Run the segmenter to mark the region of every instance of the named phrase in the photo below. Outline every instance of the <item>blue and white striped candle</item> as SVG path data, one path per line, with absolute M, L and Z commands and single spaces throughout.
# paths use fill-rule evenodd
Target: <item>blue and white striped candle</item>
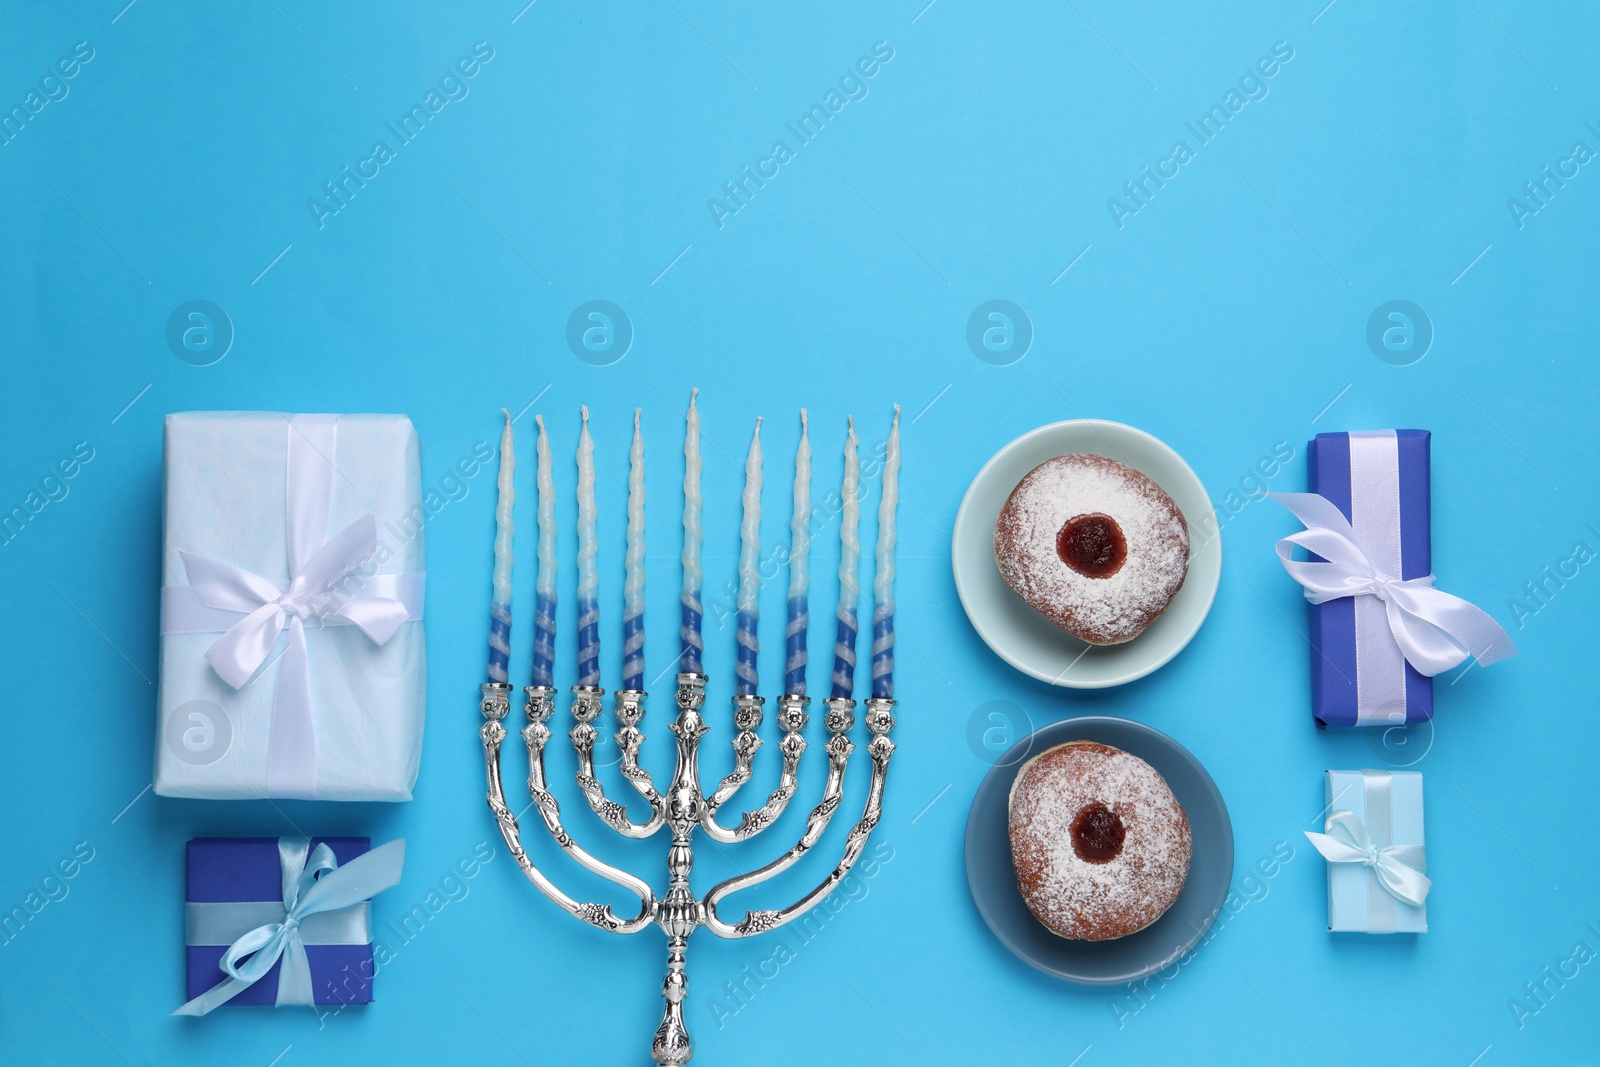
M 810 505 L 811 451 L 808 438 L 806 409 L 801 409 L 802 436 L 796 453 L 789 563 L 789 584 L 787 605 L 785 694 L 804 696 L 806 690 L 808 603 L 810 532 Z
M 557 584 L 556 526 L 554 515 L 555 500 L 549 439 L 541 416 L 536 415 L 535 420 L 538 428 L 536 485 L 538 494 L 537 509 L 538 540 L 534 646 L 532 685 L 552 687 L 554 683 L 554 664 L 556 632 Z
M 578 480 L 577 486 L 578 510 L 577 659 L 578 685 L 592 687 L 600 686 L 600 655 L 596 519 L 594 457 L 593 442 L 588 429 L 589 411 L 585 405 L 581 410 L 582 423 L 577 454 Z
M 702 536 L 701 512 L 702 508 L 701 482 L 700 421 L 696 403 L 697 389 L 692 392 L 687 414 L 684 451 L 682 575 L 679 670 L 684 673 L 703 673 L 702 653 L 703 647 L 702 627 L 703 607 L 701 598 L 702 578 L 700 555 Z
M 640 409 L 635 409 L 628 487 L 623 624 L 623 690 L 643 691 L 645 665 L 644 650 L 645 526 L 644 450 L 640 426 Z
M 495 518 L 496 525 L 493 552 L 492 595 L 487 674 L 488 682 L 508 683 L 509 640 L 511 621 L 513 547 L 514 462 L 513 439 L 509 410 L 503 409 L 505 424 L 501 438 L 497 486 L 498 494 Z
M 889 699 L 893 697 L 894 596 L 896 527 L 896 511 L 898 499 L 898 475 L 900 463 L 899 408 L 896 404 L 892 427 L 887 444 L 882 480 L 874 579 L 874 608 L 872 638 L 872 694 L 874 698 Z
M 761 418 L 758 417 L 746 461 L 739 566 L 739 583 L 736 603 L 737 615 L 737 632 L 736 695 L 755 695 L 759 685 L 758 665 L 759 645 L 758 637 L 759 605 L 760 499 L 762 484 L 762 453 L 760 443 Z
M 860 511 L 857 442 L 852 417 L 844 453 L 845 463 L 842 487 L 841 548 L 839 571 L 839 597 L 836 610 L 837 630 L 831 696 L 835 698 L 848 698 L 852 696 L 858 626 L 857 606 L 860 596 L 858 577 L 860 549 L 858 531 Z

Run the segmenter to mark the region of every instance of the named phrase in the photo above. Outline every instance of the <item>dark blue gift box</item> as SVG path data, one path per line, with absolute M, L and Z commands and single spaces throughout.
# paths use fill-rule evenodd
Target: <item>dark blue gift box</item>
M 283 902 L 282 871 L 276 838 L 199 838 L 187 843 L 187 903 Z M 307 944 L 305 949 L 311 971 L 314 1003 L 329 1005 L 371 1003 L 375 967 L 371 942 L 359 945 Z M 219 965 L 229 945 L 187 945 L 187 997 L 195 998 L 228 978 Z M 228 1004 L 274 1005 L 283 961 L 279 960 L 260 981 L 240 991 Z M 311 838 L 310 848 L 326 842 L 341 866 L 370 850 L 370 839 L 362 837 Z
M 1352 513 L 1352 433 L 1321 433 L 1308 445 L 1308 489 L 1335 504 L 1359 534 L 1376 526 L 1391 529 L 1397 523 L 1400 579 L 1411 579 L 1431 575 L 1430 432 L 1419 429 L 1356 434 L 1356 474 L 1377 450 L 1398 467 L 1390 473 L 1392 491 L 1383 495 L 1383 506 L 1370 514 Z M 1310 605 L 1312 707 L 1318 727 L 1398 724 L 1430 720 L 1433 713 L 1433 681 L 1402 660 L 1392 673 L 1393 685 L 1382 695 L 1388 713 L 1376 718 L 1370 706 L 1365 717 L 1360 714 L 1357 651 L 1356 599 L 1346 598 Z

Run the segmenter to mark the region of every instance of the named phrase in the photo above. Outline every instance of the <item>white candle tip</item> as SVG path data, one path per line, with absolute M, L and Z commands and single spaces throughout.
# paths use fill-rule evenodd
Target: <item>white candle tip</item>
M 541 414 L 536 414 L 535 418 L 535 422 L 541 433 L 544 432 L 544 425 Z
M 638 430 L 640 425 L 641 411 L 643 409 L 635 407 L 634 416 L 634 427 L 636 431 Z
M 691 394 L 690 407 L 694 407 L 698 393 L 698 387 L 692 388 Z
M 505 417 L 507 425 L 510 425 L 511 417 L 508 408 L 502 408 L 502 412 Z
M 800 417 L 802 425 L 802 431 L 804 436 L 808 426 L 807 411 L 805 408 L 800 408 Z
M 581 408 L 581 419 L 586 424 L 589 418 L 589 412 L 587 406 L 584 404 Z

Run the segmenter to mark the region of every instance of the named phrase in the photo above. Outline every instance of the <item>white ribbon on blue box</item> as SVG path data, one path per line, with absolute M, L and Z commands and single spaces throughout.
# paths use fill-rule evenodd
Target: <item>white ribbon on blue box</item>
M 1391 933 L 1420 933 L 1428 931 L 1425 903 L 1431 884 L 1425 872 L 1422 774 L 1409 771 L 1330 771 L 1326 771 L 1326 833 L 1306 835 L 1328 861 L 1329 930 L 1336 932 Z
M 1302 585 L 1311 604 L 1312 709 L 1318 726 L 1394 725 L 1431 719 L 1433 712 L 1433 676 L 1474 656 L 1484 666 L 1517 653 L 1505 631 L 1484 611 L 1432 585 L 1429 433 L 1418 429 L 1318 434 L 1308 449 L 1308 494 L 1268 494 L 1291 510 L 1307 529 L 1278 541 L 1277 552 L 1287 572 Z M 1312 559 L 1300 562 L 1291 556 L 1295 546 L 1308 550 Z
M 166 419 L 162 623 L 155 791 L 161 795 L 219 799 L 272 798 L 409 801 L 418 771 L 424 713 L 423 522 L 418 441 L 409 419 L 396 415 L 284 415 L 272 412 L 170 414 Z

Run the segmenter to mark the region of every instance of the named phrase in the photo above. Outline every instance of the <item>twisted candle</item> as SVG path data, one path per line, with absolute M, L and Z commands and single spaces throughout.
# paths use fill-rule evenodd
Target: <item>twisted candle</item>
M 514 460 L 513 439 L 509 410 L 503 409 L 505 424 L 501 437 L 499 467 L 497 484 L 498 496 L 495 516 L 496 528 L 493 550 L 492 596 L 487 673 L 488 681 L 502 683 L 508 682 L 509 639 L 511 620 L 513 545 Z
M 810 487 L 811 469 L 806 410 L 801 408 L 802 435 L 796 452 L 789 562 L 790 577 L 787 610 L 785 688 L 787 694 L 804 695 L 806 690 L 808 607 L 808 559 L 810 547 Z
M 578 583 L 577 587 L 578 635 L 578 685 L 596 687 L 600 685 L 598 584 L 594 458 L 593 442 L 588 429 L 589 411 L 585 405 L 581 410 L 582 423 L 577 454 L 578 478 Z
M 739 566 L 739 584 L 736 604 L 737 612 L 737 642 L 736 695 L 754 695 L 759 685 L 758 667 L 759 575 L 758 571 L 760 515 L 760 498 L 762 483 L 762 455 L 759 436 L 762 419 L 758 417 L 746 461 Z
M 898 474 L 900 462 L 899 406 L 895 404 L 895 414 L 887 445 L 882 479 L 874 580 L 874 609 L 872 639 L 872 695 L 876 698 L 893 698 L 894 590 L 895 569 L 894 554 L 896 539 L 896 511 L 898 499 Z
M 860 594 L 857 574 L 859 567 L 860 547 L 858 533 L 860 511 L 857 442 L 852 417 L 844 453 L 845 464 L 842 488 L 841 551 L 839 570 L 839 596 L 836 610 L 837 624 L 832 690 L 833 698 L 848 698 L 852 696 L 857 630 L 857 606 Z
M 549 439 L 541 416 L 536 415 L 535 420 L 538 427 L 536 480 L 538 495 L 537 521 L 538 527 L 538 569 L 536 587 L 535 626 L 532 685 L 548 687 L 554 686 L 554 664 L 556 631 L 557 583 L 556 528 L 554 514 L 555 500 Z
M 684 493 L 680 643 L 680 671 L 686 673 L 702 673 L 703 638 L 701 632 L 703 609 L 701 598 L 702 577 L 700 555 L 702 537 L 701 514 L 701 459 L 699 443 L 700 423 L 696 402 L 697 392 L 696 388 L 692 393 L 687 413 L 684 451 L 685 469 L 683 484 Z
M 628 486 L 623 625 L 623 690 L 639 691 L 644 690 L 644 588 L 645 584 L 644 469 L 644 453 L 640 425 L 640 409 L 635 408 Z

